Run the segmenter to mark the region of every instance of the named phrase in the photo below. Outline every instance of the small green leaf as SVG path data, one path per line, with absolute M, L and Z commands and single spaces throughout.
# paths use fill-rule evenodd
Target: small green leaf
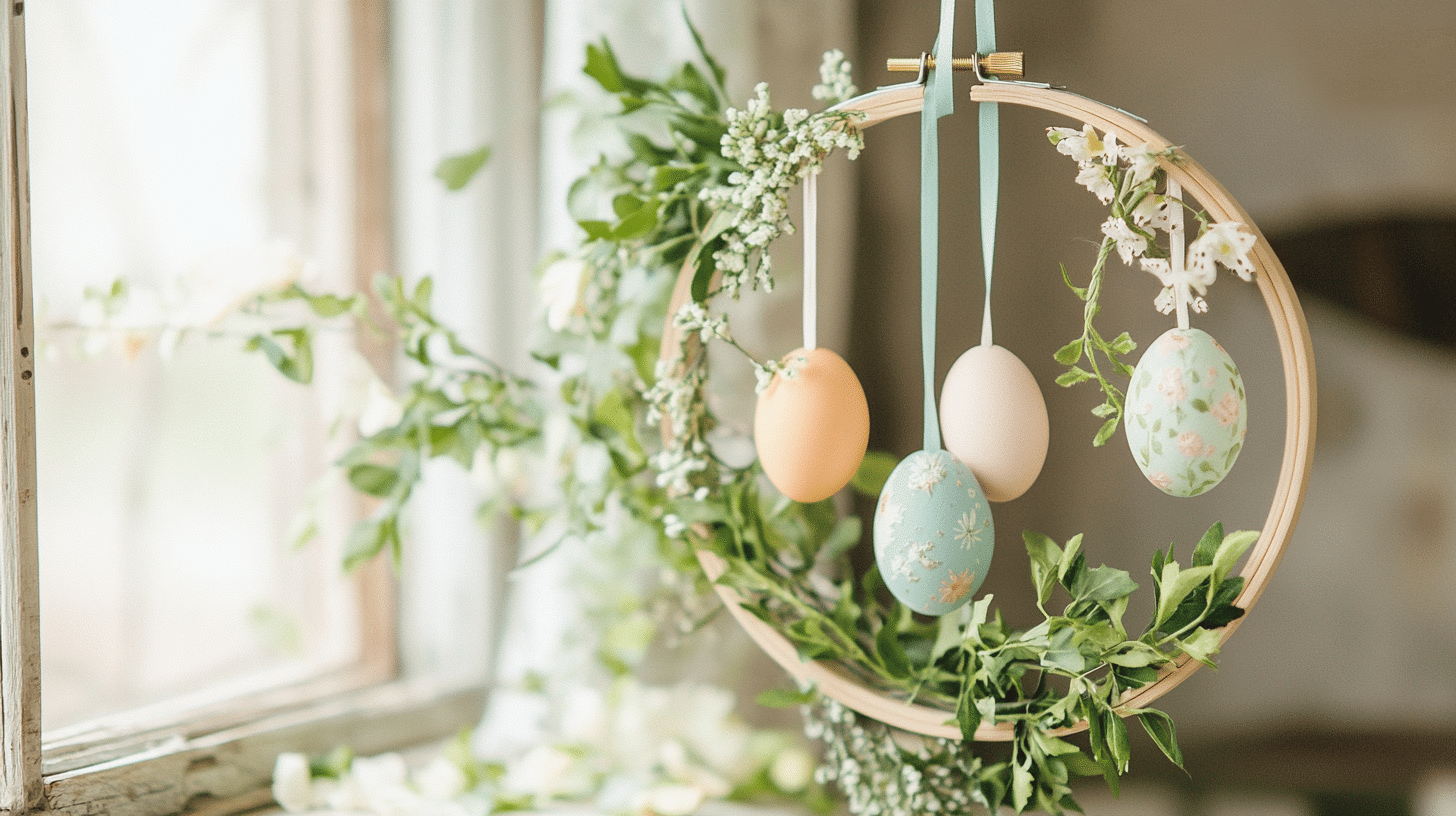
M 1194 659 L 1212 668 L 1217 668 L 1212 658 L 1216 655 L 1221 647 L 1222 631 L 1215 629 L 1200 629 L 1195 630 L 1193 634 L 1179 640 L 1182 650 Z
M 1011 790 L 1013 807 L 1017 813 L 1023 813 L 1031 798 L 1033 790 L 1033 777 L 1030 770 L 1019 763 L 1012 763 L 1012 781 Z
M 785 709 L 813 703 L 819 695 L 814 690 L 803 691 L 781 688 L 773 688 L 761 692 L 756 698 L 756 704 L 768 708 Z
M 1164 566 L 1158 581 L 1160 585 L 1160 594 L 1155 621 L 1155 628 L 1166 622 L 1181 603 L 1197 586 L 1212 576 L 1213 567 L 1193 567 L 1183 571 L 1176 562 L 1169 561 Z
M 705 241 L 699 252 L 695 262 L 695 271 L 691 286 L 691 295 L 695 302 L 703 303 L 707 300 L 712 280 L 716 271 L 713 255 L 724 246 L 725 242 L 720 236 L 709 241 Z
M 644 205 L 646 201 L 638 196 L 630 194 L 621 194 L 613 198 L 612 203 L 613 211 L 620 220 L 634 213 Z
M 1166 660 L 1153 646 L 1137 641 L 1125 643 L 1126 649 L 1105 657 L 1106 662 L 1128 668 L 1141 668 Z
M 1119 774 L 1126 772 L 1130 759 L 1130 742 L 1125 723 L 1122 718 L 1110 710 L 1105 710 L 1102 714 L 1104 721 L 1104 731 L 1108 738 L 1108 746 Z
M 697 144 L 703 147 L 716 150 L 727 131 L 725 125 L 717 119 L 698 115 L 679 114 L 671 119 L 671 126 L 680 133 Z
M 1079 749 L 1074 745 L 1039 729 L 1031 729 L 1031 736 L 1044 755 L 1060 757 L 1079 753 Z
M 630 240 L 645 237 L 657 226 L 659 205 L 655 202 L 644 202 L 640 207 L 623 218 L 614 230 L 615 237 L 619 240 Z
M 962 641 L 964 629 L 968 622 L 971 611 L 971 606 L 963 606 L 952 613 L 940 616 L 937 622 L 936 637 L 930 653 L 930 663 L 934 664 L 945 654 L 953 648 L 959 646 Z
M 247 351 L 261 351 L 272 365 L 287 378 L 303 384 L 309 384 L 312 378 L 313 368 L 313 357 L 310 331 L 306 326 L 292 329 L 280 329 L 272 331 L 271 335 L 259 334 L 250 338 L 245 345 Z M 274 338 L 278 338 L 288 341 L 292 348 L 292 353 L 288 350 Z
M 612 240 L 614 236 L 612 226 L 609 222 L 598 220 L 587 219 L 577 221 L 578 225 L 587 233 L 587 240 Z
M 1197 566 L 1208 566 L 1213 564 L 1214 557 L 1219 545 L 1225 537 L 1222 522 L 1215 522 L 1206 532 L 1196 547 L 1192 559 L 1192 565 Z
M 1120 421 L 1118 417 L 1113 417 L 1104 423 L 1094 438 L 1093 447 L 1099 447 L 1105 444 L 1116 431 Z
M 1072 571 L 1073 564 L 1077 561 L 1076 556 L 1079 554 L 1084 535 L 1080 533 L 1069 539 L 1057 562 L 1057 578 L 1059 582 L 1068 587 L 1075 581 L 1075 577 L 1069 579 L 1069 575 Z
M 821 547 L 817 557 L 824 559 L 834 559 L 851 549 L 859 543 L 862 537 L 862 520 L 857 516 L 847 516 L 838 520 Z
M 1068 370 L 1057 377 L 1055 383 L 1060 386 L 1067 387 L 1093 379 L 1094 375 L 1076 366 L 1071 366 Z
M 485 145 L 471 152 L 447 157 L 438 164 L 434 172 L 435 177 L 441 180 L 449 191 L 457 191 L 466 186 L 469 182 L 486 164 L 491 154 L 491 145 Z
M 1120 355 L 1125 355 L 1136 350 L 1137 346 L 1136 342 L 1132 340 L 1129 333 L 1124 331 L 1111 342 L 1110 346 L 1113 351 Z
M 881 451 L 869 451 L 865 455 L 851 480 L 852 487 L 863 495 L 877 498 L 898 462 L 892 454 Z
M 653 178 L 653 189 L 657 192 L 665 192 L 673 189 L 676 185 L 689 179 L 701 171 L 701 165 L 688 166 L 672 165 L 661 165 L 655 168 Z
M 1128 667 L 1114 666 L 1114 673 L 1124 689 L 1136 689 L 1153 682 L 1158 676 L 1158 670 L 1151 667 Z
M 912 675 L 911 666 L 899 638 L 897 628 L 893 621 L 887 621 L 876 634 L 875 639 L 876 652 L 887 672 L 894 677 L 907 678 Z
M 1063 365 L 1071 365 L 1077 362 L 1081 357 L 1083 353 L 1083 340 L 1078 338 L 1059 349 L 1054 355 L 1054 359 L 1059 363 Z
M 1084 571 L 1070 589 L 1075 600 L 1090 600 L 1096 602 L 1107 602 L 1130 595 L 1139 587 L 1126 571 L 1103 565 L 1094 569 Z
M 1079 299 L 1085 302 L 1088 297 L 1088 289 L 1076 286 L 1070 279 L 1066 266 L 1063 264 L 1060 266 L 1063 279 L 1066 284 L 1074 293 Z
M 345 540 L 343 564 L 346 571 L 352 571 L 377 556 L 388 546 L 394 553 L 398 564 L 400 548 L 396 517 L 391 516 L 376 520 L 365 520 L 355 523 Z
M 348 480 L 355 489 L 367 495 L 382 498 L 388 497 L 400 480 L 397 469 L 375 464 L 366 463 L 352 466 L 347 471 Z
M 983 719 L 972 693 L 975 684 L 968 682 L 963 682 L 957 699 L 956 718 L 963 740 L 974 740 L 974 735 Z
M 583 72 L 596 81 L 609 93 L 619 93 L 627 89 L 627 83 L 608 41 L 604 38 L 599 45 L 589 43 Z
M 1023 531 L 1023 538 L 1030 560 L 1032 580 L 1037 592 L 1038 606 L 1044 605 L 1049 598 L 1059 572 L 1059 564 L 1063 554 L 1061 548 L 1049 537 L 1037 531 Z
M 727 74 L 725 68 L 719 63 L 714 58 L 709 52 L 700 33 L 687 14 L 685 3 L 682 8 L 685 22 L 688 29 L 691 34 L 697 50 L 710 71 L 720 94 L 726 93 L 724 89 Z
M 1137 712 L 1137 716 L 1144 728 L 1169 760 L 1179 768 L 1183 768 L 1183 756 L 1177 743 L 1175 726 L 1172 719 L 1164 712 L 1153 709 L 1143 709 Z
M 1221 582 L 1231 571 L 1238 560 L 1260 537 L 1260 531 L 1237 531 L 1226 536 L 1220 544 L 1213 561 L 1212 567 L 1215 580 Z
M 1097 763 L 1078 750 L 1076 753 L 1068 754 L 1061 757 L 1062 761 L 1069 772 L 1078 776 L 1096 776 L 1102 772 Z

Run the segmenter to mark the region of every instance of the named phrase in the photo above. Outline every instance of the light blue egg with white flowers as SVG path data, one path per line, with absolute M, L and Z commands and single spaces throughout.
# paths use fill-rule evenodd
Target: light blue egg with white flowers
M 990 564 L 994 545 L 994 526 L 988 502 L 971 470 L 944 450 L 921 450 L 905 458 L 895 467 L 880 494 L 872 529 L 876 559 L 882 579 L 895 597 L 915 611 L 934 616 L 945 615 L 970 601 L 983 581 Z
M 1202 494 L 1221 482 L 1231 469 L 1241 449 L 1246 430 L 1246 397 L 1241 376 L 1229 354 L 1209 334 L 1198 329 L 1172 329 L 1166 332 L 1150 345 L 1134 370 L 1126 397 L 1124 424 L 1127 439 L 1137 465 L 1150 482 L 1168 494 L 1185 498 Z

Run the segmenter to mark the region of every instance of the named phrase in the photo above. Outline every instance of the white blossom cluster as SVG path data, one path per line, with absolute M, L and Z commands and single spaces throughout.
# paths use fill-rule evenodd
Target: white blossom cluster
M 1159 232 L 1167 232 L 1169 243 L 1186 241 L 1179 209 L 1185 205 L 1176 197 L 1154 192 L 1159 160 L 1177 161 L 1176 148 L 1158 149 L 1149 144 L 1120 145 L 1114 133 L 1099 134 L 1088 124 L 1080 131 L 1069 128 L 1048 128 L 1049 137 L 1058 151 L 1078 161 L 1077 181 L 1112 208 L 1112 215 L 1100 226 L 1105 238 L 1110 239 L 1124 264 L 1131 266 L 1137 260 L 1143 270 L 1156 276 L 1164 286 L 1153 302 L 1157 311 L 1171 315 L 1180 299 L 1197 312 L 1207 312 L 1206 288 L 1214 282 L 1219 264 L 1233 271 L 1246 281 L 1252 280 L 1254 268 L 1248 256 L 1257 239 L 1241 222 L 1207 223 L 1200 212 L 1199 219 L 1205 223 L 1200 235 L 1187 245 L 1186 256 L 1180 268 L 1174 268 L 1174 258 L 1146 257 Z
M 694 484 L 694 477 L 709 470 L 710 453 L 705 437 L 710 420 L 702 396 L 707 374 L 704 366 L 685 366 L 680 357 L 671 361 L 659 361 L 656 368 L 656 382 L 642 393 L 648 404 L 646 420 L 650 426 L 666 422 L 671 430 L 671 443 L 653 455 L 651 463 L 657 474 L 656 483 L 674 497 L 693 495 L 699 486 Z
M 754 367 L 756 378 L 756 393 L 761 394 L 769 387 L 776 375 L 781 375 L 786 379 L 794 380 L 808 363 L 808 356 L 801 354 L 796 354 L 787 357 L 782 360 L 769 360 L 762 362 L 754 361 Z
M 727 110 L 728 129 L 721 142 L 723 156 L 744 168 L 729 175 L 727 186 L 704 189 L 700 195 L 706 201 L 726 204 L 735 211 L 734 220 L 722 236 L 726 245 L 712 255 L 725 293 L 736 298 L 746 282 L 771 292 L 773 283 L 767 246 L 779 235 L 794 231 L 788 215 L 788 191 L 811 173 L 817 173 L 822 160 L 835 149 L 846 149 L 850 158 L 855 158 L 863 144 L 861 134 L 849 123 L 850 114 L 828 113 L 810 114 L 805 109 L 789 109 L 780 114 L 772 110 L 766 83 L 760 83 L 745 108 Z
M 338 777 L 314 776 L 307 757 L 298 753 L 281 753 L 275 763 L 273 786 L 274 799 L 289 813 L 328 811 L 385 816 L 485 816 L 490 813 L 546 809 L 567 802 L 584 804 L 596 812 L 659 816 L 689 816 L 709 801 L 722 800 L 760 778 L 767 779 L 767 791 L 781 795 L 802 794 L 812 783 L 813 760 L 801 740 L 786 732 L 753 729 L 735 712 L 735 697 L 725 689 L 702 683 L 684 683 L 669 687 L 649 686 L 627 677 L 606 688 L 576 686 L 552 704 L 561 721 L 545 731 L 485 748 L 486 738 L 456 744 L 413 772 L 399 754 L 352 758 Z M 539 701 L 521 700 L 526 708 Z
M 951 816 L 986 812 L 986 803 L 977 786 L 981 763 L 964 745 L 954 741 L 928 738 L 915 752 L 900 746 L 885 725 L 872 721 L 862 725 L 854 713 L 832 699 L 822 698 L 816 705 L 803 707 L 806 737 L 823 740 L 826 752 L 814 778 L 821 784 L 836 783 L 847 798 L 849 811 L 857 816 L 923 816 L 930 813 Z
M 727 342 L 733 342 L 728 327 L 728 319 L 726 315 L 720 314 L 716 315 L 709 313 L 703 305 L 695 301 L 690 301 L 682 306 L 673 319 L 674 326 L 683 330 L 686 334 L 697 333 L 701 342 L 705 343 L 712 339 L 718 339 Z
M 811 89 L 812 98 L 833 104 L 850 99 L 858 94 L 858 87 L 852 82 L 851 65 L 839 48 L 825 52 L 820 68 L 821 83 Z

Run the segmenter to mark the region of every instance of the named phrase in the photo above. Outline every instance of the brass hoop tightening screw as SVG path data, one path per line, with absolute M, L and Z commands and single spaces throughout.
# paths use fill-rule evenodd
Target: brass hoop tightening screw
M 979 73 L 984 75 L 1020 77 L 1024 75 L 1024 52 L 994 52 L 972 58 L 954 58 L 952 64 L 953 72 L 975 72 L 979 62 Z M 921 64 L 921 58 L 891 58 L 886 61 L 888 71 L 895 72 L 919 72 Z M 925 57 L 927 67 L 935 68 L 934 57 Z

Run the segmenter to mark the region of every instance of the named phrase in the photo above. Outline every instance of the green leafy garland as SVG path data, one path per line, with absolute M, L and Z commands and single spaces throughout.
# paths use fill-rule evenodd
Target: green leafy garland
M 831 502 L 799 505 L 771 491 L 756 464 L 736 467 L 714 453 L 717 423 L 708 408 L 708 342 L 720 341 L 743 352 L 713 301 L 773 285 L 767 246 L 792 227 L 786 213 L 787 193 L 836 149 L 857 152 L 860 142 L 851 114 L 773 111 L 763 84 L 743 111 L 725 107 L 724 72 L 693 31 L 704 67 L 687 63 L 662 82 L 626 74 L 606 41 L 587 47 L 586 74 L 621 101 L 625 153 L 603 158 L 571 188 L 570 204 L 585 237 L 579 249 L 545 271 L 563 279 L 552 327 L 533 351 L 546 370 L 536 383 L 510 374 L 468 348 L 432 315 L 428 280 L 409 291 L 392 279 L 377 289 L 413 371 L 397 422 L 360 440 L 340 461 L 355 488 L 383 501 L 350 535 L 347 560 L 355 565 L 387 549 L 399 558 L 401 515 L 426 459 L 447 456 L 467 468 L 500 468 L 506 451 L 527 451 L 544 461 L 552 499 L 538 502 L 506 492 L 500 503 L 537 531 L 557 527 L 556 541 L 650 553 L 667 568 L 665 581 L 602 605 L 607 626 L 632 625 L 651 609 L 654 624 L 688 632 L 709 612 L 711 593 L 694 560 L 694 548 L 709 548 L 728 563 L 721 581 L 748 597 L 747 608 L 792 639 L 804 659 L 841 661 L 868 683 L 944 709 L 966 738 L 906 751 L 869 732 L 835 702 L 821 699 L 809 727 L 829 744 L 823 778 L 838 780 L 856 813 L 969 812 L 971 806 L 1075 810 L 1069 778 L 1100 773 L 1114 791 L 1129 762 L 1126 716 L 1134 716 L 1173 762 L 1182 764 L 1172 721 L 1160 711 L 1122 709 L 1122 695 L 1151 683 L 1162 668 L 1184 655 L 1211 665 L 1223 627 L 1243 613 L 1234 603 L 1244 583 L 1231 569 L 1258 535 L 1211 526 L 1184 567 L 1170 550 L 1153 554 L 1151 573 L 1156 611 L 1142 631 L 1130 634 L 1122 619 L 1137 584 L 1125 570 L 1089 565 L 1080 534 L 1062 545 L 1035 531 L 1023 534 L 1043 622 L 1025 631 L 1011 631 L 986 596 L 955 614 L 928 621 L 887 598 L 877 570 L 853 579 L 845 553 L 862 539 L 858 518 L 839 518 Z M 1104 262 L 1117 243 L 1112 237 L 1102 244 L 1091 286 L 1073 289 L 1086 304 L 1084 334 L 1056 354 L 1069 368 L 1062 385 L 1096 378 L 1105 394 L 1098 445 L 1115 429 L 1123 401 L 1092 355 L 1102 353 L 1121 374 L 1132 343 L 1125 333 L 1108 342 L 1092 328 Z M 287 376 L 306 381 L 308 336 L 292 328 L 258 335 L 250 344 Z M 364 301 L 310 293 L 294 285 L 253 305 L 300 299 L 321 319 L 364 314 Z M 692 301 L 670 319 L 683 331 L 683 344 L 658 363 L 667 300 L 683 267 L 693 269 Z M 971 737 L 981 724 L 1015 723 L 1009 759 L 988 764 L 975 756 Z M 833 100 L 854 94 L 841 56 L 830 54 L 818 96 Z M 871 453 L 853 483 L 862 493 L 877 494 L 894 460 Z M 484 150 L 448 161 L 441 169 L 452 187 L 463 185 L 489 156 Z M 1128 213 L 1151 190 L 1140 181 L 1116 196 Z M 1057 734 L 1082 720 L 1088 724 L 1088 748 L 1080 748 Z M 604 646 L 603 661 L 625 673 L 631 659 Z M 549 416 L 566 416 L 570 428 L 555 437 L 546 431 Z M 776 364 L 751 359 L 763 380 Z M 659 614 L 665 602 L 680 610 L 671 622 Z M 671 430 L 664 444 L 654 441 L 662 422 Z M 1073 365 L 1085 354 L 1092 371 Z

